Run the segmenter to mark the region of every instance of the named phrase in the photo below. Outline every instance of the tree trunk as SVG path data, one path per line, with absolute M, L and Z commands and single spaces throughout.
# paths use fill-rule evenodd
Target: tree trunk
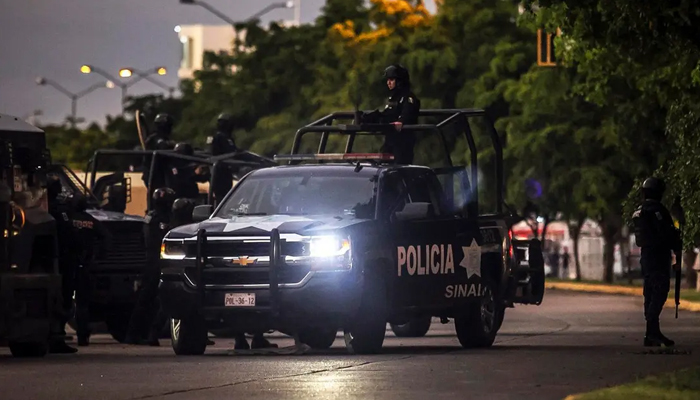
M 697 272 L 693 268 L 697 255 L 693 250 L 687 250 L 683 252 L 682 259 L 682 268 L 685 272 L 686 283 L 687 287 L 693 289 L 697 288 Z
M 567 223 L 569 234 L 572 239 L 573 243 L 573 256 L 575 265 L 576 275 L 575 280 L 580 282 L 582 278 L 581 275 L 581 268 L 579 256 L 579 240 L 582 227 L 585 221 L 586 217 L 585 215 L 579 215 L 575 221 L 571 221 L 570 219 L 567 219 Z
M 603 265 L 604 269 L 603 278 L 604 282 L 613 283 L 614 279 L 614 253 L 615 245 L 620 241 L 622 222 L 621 216 L 609 212 L 600 223 L 601 228 L 604 240 L 603 259 Z

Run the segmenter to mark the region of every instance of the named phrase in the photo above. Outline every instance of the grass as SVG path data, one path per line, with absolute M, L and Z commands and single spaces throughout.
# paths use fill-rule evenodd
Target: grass
M 627 384 L 599 390 L 575 396 L 575 400 L 652 400 L 695 400 L 700 399 L 700 368 L 699 366 L 657 376 L 652 376 Z
M 616 282 L 611 284 L 599 281 L 593 281 L 583 280 L 579 282 L 572 280 L 566 280 L 555 278 L 547 278 L 547 282 L 577 283 L 582 284 L 602 285 L 628 287 L 642 287 L 642 281 L 638 280 L 631 284 L 627 281 L 621 282 Z M 681 289 L 681 299 L 687 301 L 700 303 L 700 293 L 694 289 Z M 669 293 L 669 299 L 674 300 L 674 282 L 672 279 L 671 284 L 671 289 Z

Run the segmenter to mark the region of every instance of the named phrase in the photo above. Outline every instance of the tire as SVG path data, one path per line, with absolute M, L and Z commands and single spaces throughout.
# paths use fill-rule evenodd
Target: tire
M 426 335 L 429 330 L 431 325 L 432 316 L 422 316 L 414 318 L 405 324 L 390 324 L 393 333 L 398 337 L 422 337 Z
M 350 326 L 344 330 L 344 337 L 347 350 L 352 354 L 375 354 L 380 352 L 385 338 L 388 308 L 387 290 L 385 284 L 381 278 L 374 276 L 366 276 L 360 307 Z
M 47 354 L 48 350 L 48 342 L 9 342 L 10 351 L 13 356 L 19 358 L 38 358 L 43 357 Z
M 124 343 L 127 333 L 129 326 L 130 318 L 132 313 L 121 312 L 115 311 L 110 315 L 105 318 L 105 323 L 107 327 L 107 330 L 114 340 L 120 343 Z
M 333 328 L 329 328 L 327 329 L 305 330 L 299 333 L 299 340 L 313 349 L 324 350 L 330 348 L 336 340 L 337 329 Z
M 470 306 L 465 314 L 454 319 L 457 336 L 461 345 L 465 348 L 479 348 L 490 347 L 494 343 L 499 327 L 499 322 L 502 306 L 500 306 L 496 295 L 496 286 L 492 281 L 484 279 L 482 283 L 482 287 L 483 295 L 479 301 Z
M 171 341 L 172 347 L 176 355 L 201 355 L 205 352 L 208 340 L 206 327 L 203 320 L 197 316 L 182 320 L 174 319 L 170 319 Z

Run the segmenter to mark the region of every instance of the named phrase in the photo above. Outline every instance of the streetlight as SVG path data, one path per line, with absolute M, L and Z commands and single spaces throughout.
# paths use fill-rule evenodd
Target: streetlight
M 175 89 L 176 88 L 170 87 L 155 79 L 151 78 L 150 74 L 151 75 L 156 74 L 160 76 L 163 76 L 167 74 L 167 68 L 160 66 L 147 71 L 143 71 L 132 68 L 121 68 L 119 71 L 119 76 L 123 78 L 128 78 L 135 75 L 139 76 L 128 83 L 132 84 L 142 79 L 147 80 L 155 85 L 160 87 L 169 92 L 171 97 Z
M 126 103 L 127 89 L 131 86 L 143 79 L 147 80 L 156 85 L 169 91 L 171 97 L 174 89 L 167 86 L 150 77 L 151 74 L 166 75 L 167 69 L 161 66 L 145 72 L 136 70 L 132 68 L 121 68 L 118 72 L 119 77 L 124 78 L 128 78 L 134 75 L 139 75 L 126 83 L 120 83 L 118 79 L 101 69 L 87 64 L 81 66 L 80 71 L 85 74 L 94 73 L 92 72 L 99 74 L 108 79 L 115 85 L 121 87 L 122 97 L 122 113 L 124 113 Z
M 84 74 L 96 73 L 106 78 L 110 81 L 115 85 L 121 87 L 122 110 L 123 114 L 125 106 L 128 84 L 118 82 L 118 79 L 112 76 L 108 73 L 102 69 L 86 64 L 81 66 L 80 71 Z
M 105 87 L 110 89 L 115 87 L 113 81 L 108 81 L 95 84 L 80 92 L 76 93 L 71 92 L 52 80 L 39 76 L 35 81 L 37 85 L 43 86 L 48 85 L 53 87 L 71 99 L 71 126 L 75 129 L 77 117 L 77 100 L 82 97 L 100 88 Z
M 217 16 L 231 25 L 235 28 L 236 22 L 231 19 L 205 2 L 198 0 L 180 0 L 181 4 L 193 5 L 197 5 L 201 6 Z M 260 11 L 247 19 L 245 22 L 250 22 L 275 9 L 282 8 L 295 8 L 295 1 L 291 0 L 290 1 L 273 3 L 264 8 Z M 297 3 L 301 0 L 296 0 Z M 176 27 L 176 33 L 178 30 Z

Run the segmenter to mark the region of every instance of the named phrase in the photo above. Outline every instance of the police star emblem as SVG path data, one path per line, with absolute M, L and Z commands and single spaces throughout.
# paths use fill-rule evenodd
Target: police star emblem
M 463 258 L 459 265 L 467 270 L 468 279 L 475 275 L 481 278 L 481 248 L 473 238 L 470 246 L 462 246 Z

